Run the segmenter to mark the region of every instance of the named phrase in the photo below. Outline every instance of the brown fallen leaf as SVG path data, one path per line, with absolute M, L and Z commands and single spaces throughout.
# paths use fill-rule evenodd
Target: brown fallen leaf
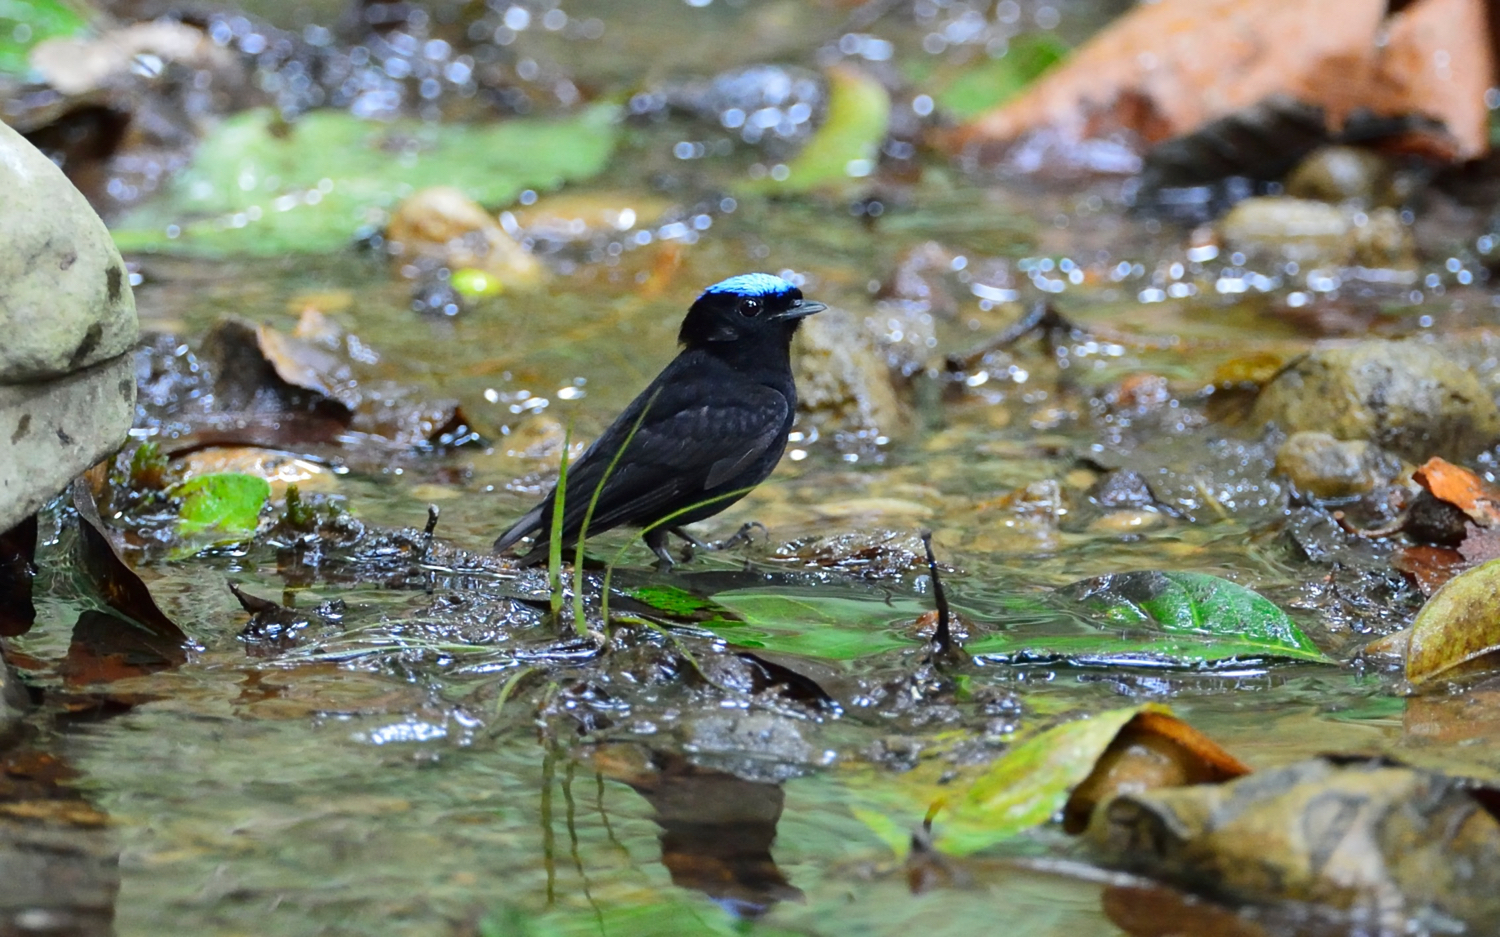
M 1098 760 L 1089 776 L 1074 789 L 1063 810 L 1064 832 L 1077 835 L 1087 828 L 1097 806 L 1123 793 L 1194 784 L 1215 784 L 1248 774 L 1251 770 L 1204 735 L 1171 714 L 1147 709 L 1137 714 L 1121 730 Z
M 74 481 L 71 491 L 73 504 L 78 514 L 80 534 L 76 553 L 78 566 L 85 574 L 93 588 L 109 607 L 140 627 L 141 632 L 149 637 L 152 647 L 178 663 L 185 659 L 186 635 L 158 606 L 144 582 L 121 558 L 98 512 L 93 496 L 82 479 Z
M 1241 915 L 1234 910 L 1216 905 L 1163 886 L 1134 886 L 1112 885 L 1105 888 L 1101 896 L 1101 906 L 1108 919 L 1132 937 L 1182 937 L 1186 935 L 1212 935 L 1216 937 L 1271 937 L 1271 933 L 1256 922 Z
M 1470 470 L 1453 464 L 1439 457 L 1430 459 L 1413 473 L 1413 479 L 1435 497 L 1460 509 L 1477 524 L 1489 527 L 1500 526 L 1500 491 Z
M 1401 138 L 1404 148 L 1446 161 L 1474 159 L 1488 150 L 1487 112 L 1483 96 L 1495 73 L 1483 0 L 1417 0 L 1387 18 L 1387 0 L 1332 0 L 1311 4 L 1298 0 L 1163 0 L 1138 5 L 1077 50 L 1065 64 L 1039 79 L 1021 96 L 938 138 L 940 146 L 952 153 L 1005 151 L 1031 134 L 1049 134 L 1070 145 L 1121 134 L 1138 142 L 1138 150 L 1196 133 L 1214 122 L 1277 99 L 1311 110 L 1328 136 L 1337 136 L 1356 121 L 1414 117 L 1434 125 L 1432 131 Z
M 714 769 L 697 766 L 676 753 L 615 745 L 606 745 L 587 753 L 597 771 L 630 786 L 653 807 L 653 820 L 660 828 L 661 860 L 675 884 L 703 892 L 718 901 L 735 903 L 747 917 L 756 917 L 779 901 L 802 900 L 804 894 L 787 880 L 770 853 L 786 796 L 780 784 L 748 780 Z
M 1470 565 L 1459 551 L 1451 548 L 1417 544 L 1407 546 L 1395 553 L 1391 561 L 1394 568 L 1411 576 L 1424 596 L 1431 596 L 1445 583 Z

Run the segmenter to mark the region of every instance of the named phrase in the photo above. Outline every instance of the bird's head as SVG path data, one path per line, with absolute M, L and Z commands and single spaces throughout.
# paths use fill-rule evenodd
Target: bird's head
M 805 300 L 797 287 L 780 277 L 764 273 L 751 273 L 731 277 L 706 289 L 690 308 L 679 333 L 679 342 L 690 347 L 713 343 L 738 341 L 744 339 L 780 337 L 788 342 L 803 318 L 826 308 L 824 304 Z

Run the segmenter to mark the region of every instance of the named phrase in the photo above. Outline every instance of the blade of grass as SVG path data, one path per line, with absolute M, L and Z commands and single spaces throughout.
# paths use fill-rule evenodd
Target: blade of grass
M 561 571 L 562 546 L 560 535 L 563 521 L 567 476 L 571 443 L 572 425 L 571 420 L 566 428 L 559 469 L 559 478 L 554 490 L 554 501 L 549 534 L 548 567 L 551 613 L 555 621 L 560 618 L 563 602 Z
M 573 587 L 574 625 L 576 633 L 582 638 L 587 637 L 583 595 L 584 561 L 585 543 L 598 501 L 605 485 L 645 419 L 661 390 L 659 387 L 648 400 L 625 439 L 615 452 L 603 475 L 595 487 L 585 513 L 577 541 L 573 573 L 574 577 Z M 607 637 L 608 632 L 608 620 L 606 616 L 602 622 Z

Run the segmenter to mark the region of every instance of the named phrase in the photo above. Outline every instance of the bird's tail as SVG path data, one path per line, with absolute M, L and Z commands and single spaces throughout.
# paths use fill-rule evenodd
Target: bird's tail
M 523 516 L 510 528 L 496 539 L 493 545 L 492 552 L 497 554 L 504 551 L 525 537 L 539 533 L 542 528 L 542 522 L 543 511 L 548 503 L 544 502 L 533 509 Z

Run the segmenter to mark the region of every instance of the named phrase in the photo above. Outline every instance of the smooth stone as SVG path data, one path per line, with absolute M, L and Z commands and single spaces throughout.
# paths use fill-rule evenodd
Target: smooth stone
M 1473 372 L 1432 346 L 1412 341 L 1369 340 L 1347 345 L 1316 349 L 1281 372 L 1258 396 L 1250 418 L 1257 424 L 1274 423 L 1287 433 L 1309 431 L 1326 433 L 1340 440 L 1365 440 L 1418 465 L 1435 454 L 1454 461 L 1466 461 L 1500 440 L 1500 410 Z
M 52 379 L 124 354 L 135 344 L 138 332 L 136 309 L 125 266 L 104 224 L 87 201 L 56 165 L 11 128 L 0 122 L 0 335 L 0 385 Z
M 1304 269 L 1355 266 L 1408 270 L 1415 267 L 1414 239 L 1393 208 L 1378 208 L 1365 213 L 1346 205 L 1335 205 L 1320 201 L 1274 196 L 1247 198 L 1236 205 L 1219 221 L 1217 231 L 1228 253 L 1241 252 L 1251 266 L 1279 266 L 1292 261 Z
M 795 337 L 793 347 L 793 368 L 798 390 L 798 405 L 805 420 L 825 434 L 840 434 L 872 440 L 878 435 L 897 436 L 909 426 L 909 416 L 894 382 L 891 369 L 872 335 L 853 314 L 841 309 L 831 309 L 805 320 Z
M 7 530 L 37 510 L 79 474 L 114 452 L 129 431 L 134 415 L 136 380 L 133 355 L 124 355 L 53 381 L 10 385 L 0 384 L 0 530 Z
M 1366 440 L 1340 440 L 1325 432 L 1303 431 L 1290 435 L 1276 453 L 1275 472 L 1288 478 L 1301 491 L 1323 498 L 1345 497 L 1365 493 L 1393 479 L 1400 470 L 1399 462 L 1386 455 Z

